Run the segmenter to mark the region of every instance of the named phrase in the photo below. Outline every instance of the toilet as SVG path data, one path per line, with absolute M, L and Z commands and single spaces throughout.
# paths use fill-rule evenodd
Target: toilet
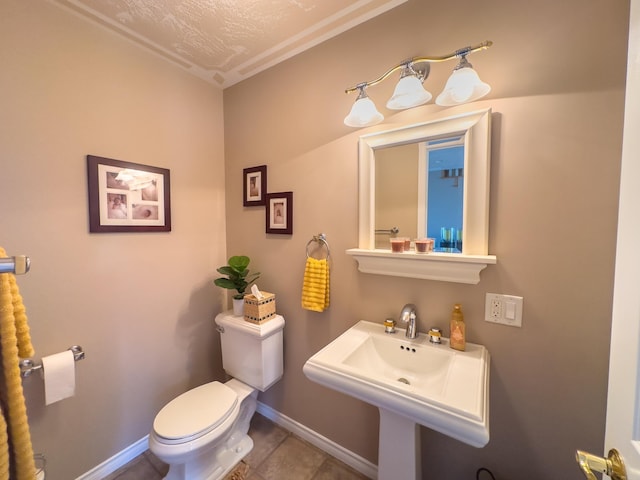
M 253 449 L 253 441 L 248 435 L 250 421 L 256 409 L 258 391 L 266 391 L 283 376 L 283 338 L 284 318 L 279 315 L 260 325 L 245 321 L 243 317 L 232 315 L 232 310 L 217 315 L 215 319 L 221 340 L 223 368 L 233 378 L 225 383 L 214 381 L 195 388 L 182 394 L 170 402 L 156 415 L 149 438 L 149 449 L 160 459 L 171 466 L 165 480 L 217 480 L 229 473 L 241 459 Z

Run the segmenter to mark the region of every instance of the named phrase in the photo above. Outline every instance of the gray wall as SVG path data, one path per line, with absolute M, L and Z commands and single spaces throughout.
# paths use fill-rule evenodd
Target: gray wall
M 230 253 L 248 253 L 263 273 L 262 286 L 278 295 L 278 311 L 286 317 L 285 379 L 260 397 L 270 406 L 376 463 L 378 415 L 373 407 L 310 382 L 301 371 L 306 359 L 358 320 L 383 321 L 409 302 L 417 304 L 421 331 L 436 325 L 447 331 L 452 304 L 461 302 L 466 313 L 468 341 L 486 345 L 492 356 L 491 385 L 491 440 L 484 449 L 475 449 L 423 428 L 422 460 L 430 479 L 472 479 L 478 467 L 486 466 L 502 479 L 583 478 L 574 460 L 575 449 L 603 451 L 609 338 L 628 24 L 628 3 L 603 1 L 554 1 L 512 2 L 507 0 L 432 2 L 409 0 L 406 4 L 224 92 L 227 199 L 227 241 Z M 397 62 L 415 55 L 441 55 L 486 39 L 494 41 L 493 48 L 469 57 L 481 76 L 494 87 L 490 97 L 471 105 L 448 109 L 452 113 L 487 107 L 493 108 L 492 164 L 489 250 L 499 261 L 482 272 L 479 285 L 465 285 L 362 274 L 345 250 L 357 246 L 357 136 L 426 119 L 443 109 L 432 104 L 393 115 L 383 107 L 393 88 L 392 80 L 368 91 L 386 117 L 384 124 L 356 131 L 341 124 L 356 96 L 342 93 L 346 87 L 375 78 Z M 264 209 L 241 207 L 241 168 L 267 163 L 270 192 L 294 191 L 294 232 L 292 236 L 264 235 Z M 307 241 L 318 232 L 326 232 L 332 254 L 331 307 L 322 314 L 301 310 L 300 295 Z M 524 296 L 523 328 L 519 329 L 484 322 L 484 297 L 487 292 Z M 435 65 L 426 86 L 438 94 L 454 64 Z

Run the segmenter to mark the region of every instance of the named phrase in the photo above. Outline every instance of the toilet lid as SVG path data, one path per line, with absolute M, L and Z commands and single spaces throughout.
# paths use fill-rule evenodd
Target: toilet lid
M 201 436 L 216 428 L 220 424 L 230 415 L 238 400 L 236 392 L 227 386 L 216 381 L 195 388 L 182 394 L 170 402 L 159 412 L 154 421 L 153 427 L 156 434 L 168 440 L 187 440 L 192 437 Z

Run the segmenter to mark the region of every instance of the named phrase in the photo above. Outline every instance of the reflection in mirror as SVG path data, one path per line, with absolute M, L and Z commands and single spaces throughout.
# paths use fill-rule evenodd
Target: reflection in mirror
M 390 239 L 397 237 L 416 238 L 417 232 L 419 151 L 418 144 L 405 145 L 382 148 L 376 151 L 375 166 L 375 248 L 390 249 Z
M 425 236 L 436 240 L 436 251 L 455 253 L 462 253 L 462 237 L 464 177 L 464 136 L 457 136 L 441 140 L 428 141 L 424 143 L 427 176 L 426 215 L 420 215 L 419 221 L 426 217 L 426 232 Z
M 464 135 L 455 135 L 450 137 L 409 144 L 379 148 L 375 155 L 375 248 L 383 249 L 390 248 L 390 239 L 400 237 L 412 239 L 423 238 L 434 238 L 435 251 L 454 253 L 462 253 L 463 194 L 464 190 Z

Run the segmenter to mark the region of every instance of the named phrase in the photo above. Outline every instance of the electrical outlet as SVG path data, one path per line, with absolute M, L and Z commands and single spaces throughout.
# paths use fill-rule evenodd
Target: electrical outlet
M 492 319 L 496 320 L 500 318 L 502 314 L 502 304 L 500 300 L 496 298 L 492 298 L 490 301 L 490 310 L 489 315 Z
M 523 297 L 490 293 L 486 293 L 485 320 L 489 322 L 518 327 L 522 326 Z

